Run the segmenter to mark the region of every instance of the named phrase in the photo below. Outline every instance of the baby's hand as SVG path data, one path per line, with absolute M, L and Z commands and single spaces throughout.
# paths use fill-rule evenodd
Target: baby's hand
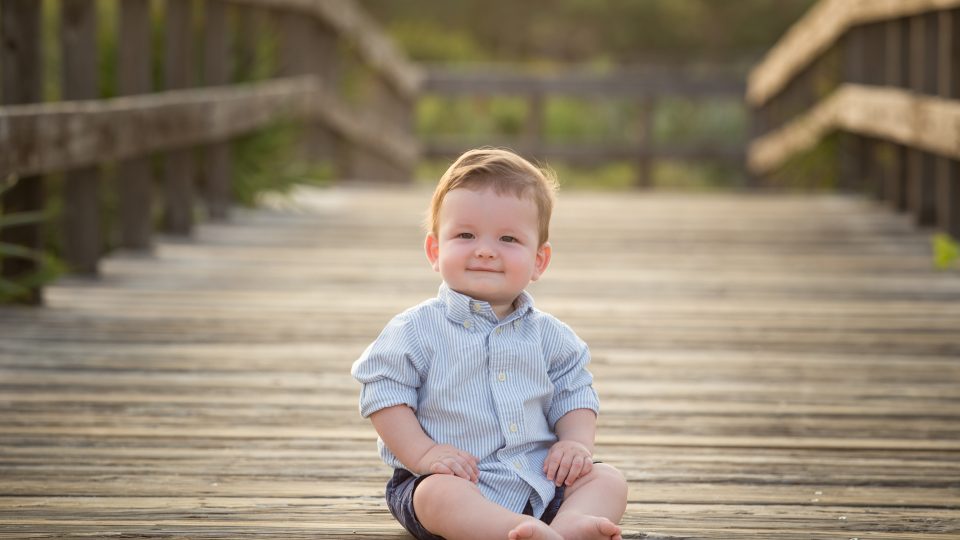
M 570 487 L 579 477 L 587 475 L 592 469 L 592 453 L 581 443 L 569 440 L 560 440 L 552 446 L 545 461 L 543 469 L 548 479 L 552 481 L 558 486 L 565 484 Z
M 422 474 L 432 473 L 454 475 L 476 483 L 478 482 L 479 471 L 476 458 L 470 454 L 460 450 L 453 446 L 444 444 L 436 444 L 422 456 L 417 465 L 417 473 Z

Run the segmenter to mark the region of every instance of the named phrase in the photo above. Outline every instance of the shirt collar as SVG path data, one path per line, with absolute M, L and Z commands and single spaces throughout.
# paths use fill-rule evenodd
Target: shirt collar
M 451 320 L 460 324 L 469 319 L 476 316 L 482 316 L 492 321 L 497 319 L 488 302 L 478 300 L 450 289 L 444 281 L 440 286 L 437 298 L 444 304 L 446 317 Z M 534 306 L 533 297 L 526 291 L 522 291 L 514 303 L 516 307 L 514 311 L 499 323 L 503 323 L 524 317 Z

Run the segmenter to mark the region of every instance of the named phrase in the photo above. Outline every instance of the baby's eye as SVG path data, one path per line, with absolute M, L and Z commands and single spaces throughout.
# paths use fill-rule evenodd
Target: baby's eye
M 457 234 L 457 238 L 464 239 L 473 239 L 474 237 L 475 236 L 471 233 L 465 232 Z
M 502 241 L 510 243 L 517 242 L 517 240 L 515 237 L 507 235 L 508 236 L 503 236 L 501 237 L 501 241 Z

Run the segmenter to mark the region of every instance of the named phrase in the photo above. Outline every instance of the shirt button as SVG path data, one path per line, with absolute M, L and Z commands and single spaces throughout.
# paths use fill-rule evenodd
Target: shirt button
M 518 432 L 518 428 L 517 424 L 513 423 L 509 426 L 510 431 L 514 433 Z
M 516 469 L 521 469 L 522 465 L 522 463 L 518 460 L 514 462 L 514 465 Z
M 502 327 L 498 327 L 495 329 L 495 333 L 498 335 L 502 334 L 503 329 Z
M 463 327 L 467 329 L 471 328 L 472 326 L 472 322 L 469 320 L 467 320 L 463 322 Z
M 480 304 L 474 303 L 476 304 L 472 304 L 472 309 L 473 311 L 478 313 L 482 311 L 482 307 Z
M 514 321 L 513 325 L 515 329 L 518 329 L 520 327 L 521 323 L 522 322 L 518 319 L 519 320 Z
M 507 381 L 506 380 L 506 375 L 504 372 L 500 372 L 497 377 L 497 379 L 501 382 Z

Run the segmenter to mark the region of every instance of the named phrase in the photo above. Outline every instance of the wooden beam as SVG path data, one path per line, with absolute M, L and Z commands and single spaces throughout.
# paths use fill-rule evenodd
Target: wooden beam
M 98 271 L 98 263 L 103 244 L 100 226 L 100 173 L 96 163 L 67 171 L 64 176 L 63 191 L 63 257 L 69 269 L 76 274 L 95 275 Z M 62 0 L 61 42 L 63 61 L 62 93 L 65 100 L 95 100 L 99 95 L 96 32 L 96 5 L 88 0 Z
M 612 74 L 598 74 L 574 71 L 554 74 L 535 74 L 510 70 L 490 66 L 466 71 L 431 67 L 424 72 L 422 92 L 446 95 L 566 95 L 634 98 L 638 95 L 695 97 L 742 96 L 745 89 L 743 78 L 738 74 L 725 71 L 698 76 L 691 74 L 689 70 L 667 69 L 624 71 Z
M 228 30 L 228 16 L 226 4 L 219 0 L 205 1 L 203 44 L 204 52 L 204 85 L 209 86 L 218 86 L 230 84 L 231 57 Z M 229 211 L 232 198 L 231 182 L 232 174 L 231 145 L 229 140 L 211 142 L 205 146 L 203 155 L 204 197 L 209 217 L 215 220 L 226 220 L 229 216 Z
M 106 160 L 127 158 L 151 152 L 215 141 L 248 132 L 289 116 L 320 121 L 349 140 L 369 148 L 384 158 L 406 166 L 416 161 L 418 149 L 415 142 L 369 114 L 352 112 L 314 75 L 244 85 L 171 91 L 112 99 L 0 107 L 0 147 L 11 150 L 0 153 L 0 176 L 41 174 L 97 163 Z
M 139 156 L 119 161 L 117 169 L 116 186 L 119 200 L 120 246 L 126 249 L 146 251 L 152 247 L 154 186 L 152 167 L 148 156 Z M 149 0 L 125 0 L 119 4 L 119 42 L 124 45 L 118 48 L 118 66 L 119 94 L 128 96 L 151 93 L 152 89 L 150 28 Z
M 825 51 L 853 26 L 915 15 L 931 11 L 951 9 L 960 6 L 960 0 L 821 0 L 790 28 L 784 36 L 770 50 L 761 62 L 751 72 L 748 78 L 747 101 L 754 106 L 760 105 L 779 93 L 796 74 Z
M 42 75 L 41 4 L 35 0 L 0 0 L 0 85 L 2 104 L 22 104 L 42 101 Z M 32 175 L 22 175 L 18 180 L 0 172 L 0 185 L 5 189 L 0 197 L 0 214 L 7 216 L 19 213 L 33 213 L 44 210 L 45 203 L 43 178 Z M 0 242 L 39 252 L 43 249 L 43 228 L 41 224 L 0 227 Z M 34 258 L 6 256 L 0 259 L 0 276 L 6 280 L 17 281 L 36 273 L 41 265 Z M 42 288 L 32 287 L 20 299 L 23 303 L 37 305 L 43 302 Z M 17 158 L 28 158 L 36 152 L 35 147 L 10 148 L 0 145 L 4 150 L 0 156 L 18 153 Z
M 770 172 L 778 167 L 792 155 L 812 148 L 828 133 L 840 129 L 887 140 L 955 159 L 960 157 L 960 101 L 919 95 L 906 90 L 847 84 L 842 86 L 832 95 L 818 104 L 801 117 L 751 143 L 748 150 L 748 166 L 752 172 L 759 174 Z

